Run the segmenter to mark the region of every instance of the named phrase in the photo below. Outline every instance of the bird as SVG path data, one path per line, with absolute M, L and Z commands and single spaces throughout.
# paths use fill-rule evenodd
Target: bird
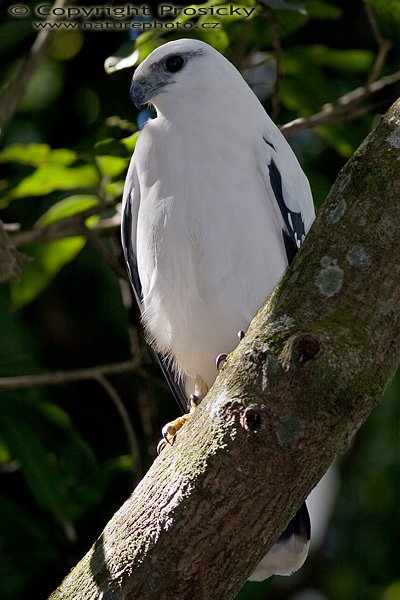
M 151 105 L 157 116 L 147 122 L 140 134 L 128 170 L 123 193 L 121 223 L 122 246 L 129 276 L 140 311 L 147 342 L 155 351 L 168 383 L 183 410 L 197 405 L 217 377 L 220 359 L 233 351 L 254 315 L 279 282 L 301 245 L 315 217 L 313 202 L 309 183 L 288 143 L 234 65 L 213 47 L 200 40 L 185 38 L 166 43 L 154 50 L 134 71 L 129 95 L 137 108 Z M 249 580 L 260 581 L 274 574 L 290 575 L 305 562 L 310 542 L 310 520 L 305 502 L 251 576 Z M 163 433 L 169 441 L 175 436 L 173 425 Z

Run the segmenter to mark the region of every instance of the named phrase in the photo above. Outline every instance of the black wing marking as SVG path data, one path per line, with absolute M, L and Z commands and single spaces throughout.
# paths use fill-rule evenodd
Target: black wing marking
M 128 196 L 124 209 L 121 227 L 122 245 L 129 278 L 132 286 L 137 303 L 141 308 L 142 294 L 142 288 L 139 275 L 136 256 L 134 248 L 132 244 L 132 231 L 133 223 L 131 202 Z M 183 380 L 175 374 L 169 363 L 162 354 L 155 352 L 156 357 L 164 376 L 166 379 L 175 399 L 183 412 L 187 412 L 188 404 Z
M 289 209 L 286 204 L 283 195 L 281 174 L 273 158 L 268 166 L 271 185 L 273 191 L 283 219 L 285 227 L 282 232 L 285 248 L 289 265 L 292 261 L 305 237 L 305 227 L 301 212 L 296 212 Z M 273 146 L 264 137 L 264 141 L 273 148 Z
M 306 503 L 304 502 L 296 514 L 291 520 L 288 524 L 284 532 L 279 536 L 278 543 L 283 542 L 289 538 L 294 535 L 300 538 L 305 542 L 310 540 L 311 534 L 311 524 L 309 515 Z
M 263 137 L 264 140 L 267 144 L 268 145 L 273 149 L 275 150 L 275 148 L 273 144 L 267 139 L 265 135 Z
M 124 209 L 121 222 L 121 230 L 122 244 L 128 275 L 137 301 L 140 307 L 142 296 L 142 288 L 139 276 L 136 255 L 133 247 L 131 238 L 133 225 L 132 218 L 132 211 L 130 199 L 128 196 Z

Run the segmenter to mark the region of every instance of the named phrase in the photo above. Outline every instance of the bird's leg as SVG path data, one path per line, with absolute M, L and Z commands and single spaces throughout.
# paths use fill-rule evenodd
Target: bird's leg
M 225 353 L 221 353 L 223 354 L 219 354 L 216 358 L 216 366 L 218 371 L 220 371 L 225 363 L 229 355 Z M 239 332 L 238 330 L 237 336 L 239 340 L 239 342 L 243 339 L 245 335 L 244 331 L 240 330 Z
M 209 390 L 209 388 L 201 377 L 197 375 L 195 381 L 194 390 L 194 394 L 193 394 L 197 399 L 196 407 L 207 394 Z
M 194 392 L 190 397 L 190 407 L 189 412 L 168 423 L 163 427 L 162 432 L 163 437 L 158 444 L 157 451 L 159 454 L 163 448 L 168 444 L 173 445 L 176 436 L 179 430 L 190 417 L 194 410 L 208 393 L 208 387 L 200 376 L 196 376 L 194 388 Z

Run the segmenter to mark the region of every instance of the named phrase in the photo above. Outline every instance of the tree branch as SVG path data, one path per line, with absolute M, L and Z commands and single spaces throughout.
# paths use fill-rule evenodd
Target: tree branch
M 15 246 L 11 241 L 5 224 L 0 219 L 0 283 L 4 282 L 11 278 L 20 276 L 23 264 L 30 261 L 30 259 L 18 251 Z
M 386 61 L 387 55 L 392 46 L 391 42 L 383 37 L 381 33 L 372 7 L 364 0 L 364 8 L 368 18 L 373 34 L 378 45 L 378 53 L 373 66 L 367 80 L 366 85 L 369 85 L 378 78 Z
M 282 132 L 287 138 L 307 129 L 313 128 L 320 125 L 332 124 L 349 120 L 359 117 L 369 112 L 370 108 L 367 104 L 362 104 L 372 96 L 388 87 L 400 82 L 400 70 L 390 75 L 381 78 L 369 84 L 355 89 L 341 97 L 334 103 L 330 103 L 323 106 L 321 110 L 310 117 L 298 118 L 286 124 L 281 127 Z
M 139 448 L 139 444 L 127 410 L 121 398 L 114 387 L 104 375 L 103 372 L 98 372 L 93 378 L 104 388 L 114 405 L 119 415 L 125 430 L 132 460 L 132 464 L 135 475 L 135 479 L 142 474 L 142 465 Z
M 66 371 L 58 371 L 29 375 L 5 377 L 0 377 L 0 389 L 14 389 L 38 387 L 50 385 L 58 385 L 71 382 L 91 379 L 95 379 L 109 375 L 137 371 L 141 361 L 141 356 L 138 356 L 136 360 L 131 360 L 81 369 Z
M 53 594 L 52 600 L 104 598 L 154 600 L 232 600 L 250 573 L 334 459 L 349 447 L 349 441 L 378 402 L 400 359 L 400 239 L 398 233 L 400 214 L 398 165 L 400 157 L 400 100 L 385 116 L 341 172 L 321 212 L 296 259 L 276 291 L 258 313 L 237 350 L 228 359 L 210 393 L 178 435 L 175 445 L 164 450 L 126 503 L 116 513 L 92 548 Z
M 109 208 L 113 207 L 115 203 L 111 202 L 105 205 L 100 203 L 90 207 L 74 215 L 62 219 L 43 227 L 38 227 L 24 231 L 18 231 L 10 235 L 10 240 L 16 248 L 25 246 L 30 244 L 78 235 L 84 235 L 88 233 L 84 225 L 85 221 L 91 216 L 100 214 Z M 108 234 L 116 229 L 120 224 L 120 218 L 118 216 L 109 218 L 103 220 L 91 227 L 97 234 Z

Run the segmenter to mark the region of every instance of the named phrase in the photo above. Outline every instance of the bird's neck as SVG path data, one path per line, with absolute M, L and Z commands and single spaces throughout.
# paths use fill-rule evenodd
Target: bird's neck
M 217 89 L 192 88 L 181 94 L 179 100 L 166 94 L 161 95 L 156 105 L 157 113 L 159 117 L 175 126 L 180 126 L 189 132 L 193 130 L 193 134 L 197 135 L 203 129 L 216 128 L 227 131 L 252 127 L 255 121 L 255 115 L 260 115 L 264 112 L 258 100 L 250 90 L 245 88 L 245 101 L 237 99 L 236 89 L 230 90 L 228 86 Z

